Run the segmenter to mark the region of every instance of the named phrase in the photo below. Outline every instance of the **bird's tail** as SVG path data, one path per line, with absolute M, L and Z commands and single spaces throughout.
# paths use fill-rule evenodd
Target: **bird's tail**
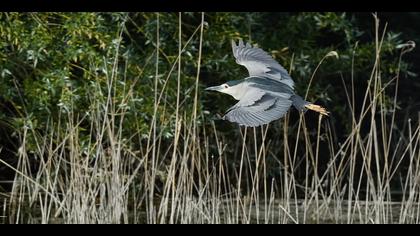
M 310 110 L 312 110 L 318 112 L 323 115 L 328 116 L 329 116 L 330 111 L 329 113 L 324 107 L 310 103 L 311 104 L 306 104 L 305 107 L 306 108 Z

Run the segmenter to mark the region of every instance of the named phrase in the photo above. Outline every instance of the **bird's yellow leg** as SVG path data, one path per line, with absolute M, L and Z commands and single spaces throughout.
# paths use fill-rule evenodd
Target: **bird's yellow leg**
M 305 106 L 307 109 L 315 111 L 321 113 L 322 115 L 329 116 L 329 113 L 325 108 L 318 105 L 312 104 L 307 104 L 309 105 L 305 105 Z

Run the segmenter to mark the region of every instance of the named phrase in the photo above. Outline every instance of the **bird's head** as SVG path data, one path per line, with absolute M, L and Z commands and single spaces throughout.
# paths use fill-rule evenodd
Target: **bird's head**
M 240 85 L 242 84 L 243 80 L 233 80 L 235 81 L 230 81 L 220 85 L 216 86 L 209 87 L 204 90 L 209 91 L 215 91 L 223 93 L 228 94 L 234 97 L 234 98 L 238 98 L 239 94 L 242 94 L 242 90 Z

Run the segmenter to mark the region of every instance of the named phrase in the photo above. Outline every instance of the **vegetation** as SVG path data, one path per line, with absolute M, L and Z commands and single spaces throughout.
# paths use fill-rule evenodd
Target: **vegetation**
M 418 85 L 416 69 L 411 60 L 413 44 L 405 43 L 420 36 L 412 33 L 410 38 L 384 22 L 377 15 L 337 13 L 1 13 L 0 18 L 0 196 L 0 222 L 5 223 L 316 223 L 323 222 L 346 223 L 419 223 L 420 127 L 415 108 L 417 95 L 409 89 Z M 282 119 L 260 128 L 245 128 L 217 119 L 235 101 L 222 95 L 205 93 L 203 87 L 247 76 L 246 70 L 235 63 L 231 54 L 230 40 L 240 38 L 258 44 L 289 70 L 296 83 L 296 92 L 326 107 L 333 113 L 328 118 L 309 112 L 302 114 L 293 109 Z

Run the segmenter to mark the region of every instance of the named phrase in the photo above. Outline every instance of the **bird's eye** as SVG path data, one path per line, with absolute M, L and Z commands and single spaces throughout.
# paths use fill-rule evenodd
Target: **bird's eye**
M 224 88 L 228 88 L 229 86 L 225 84 L 224 87 Z

